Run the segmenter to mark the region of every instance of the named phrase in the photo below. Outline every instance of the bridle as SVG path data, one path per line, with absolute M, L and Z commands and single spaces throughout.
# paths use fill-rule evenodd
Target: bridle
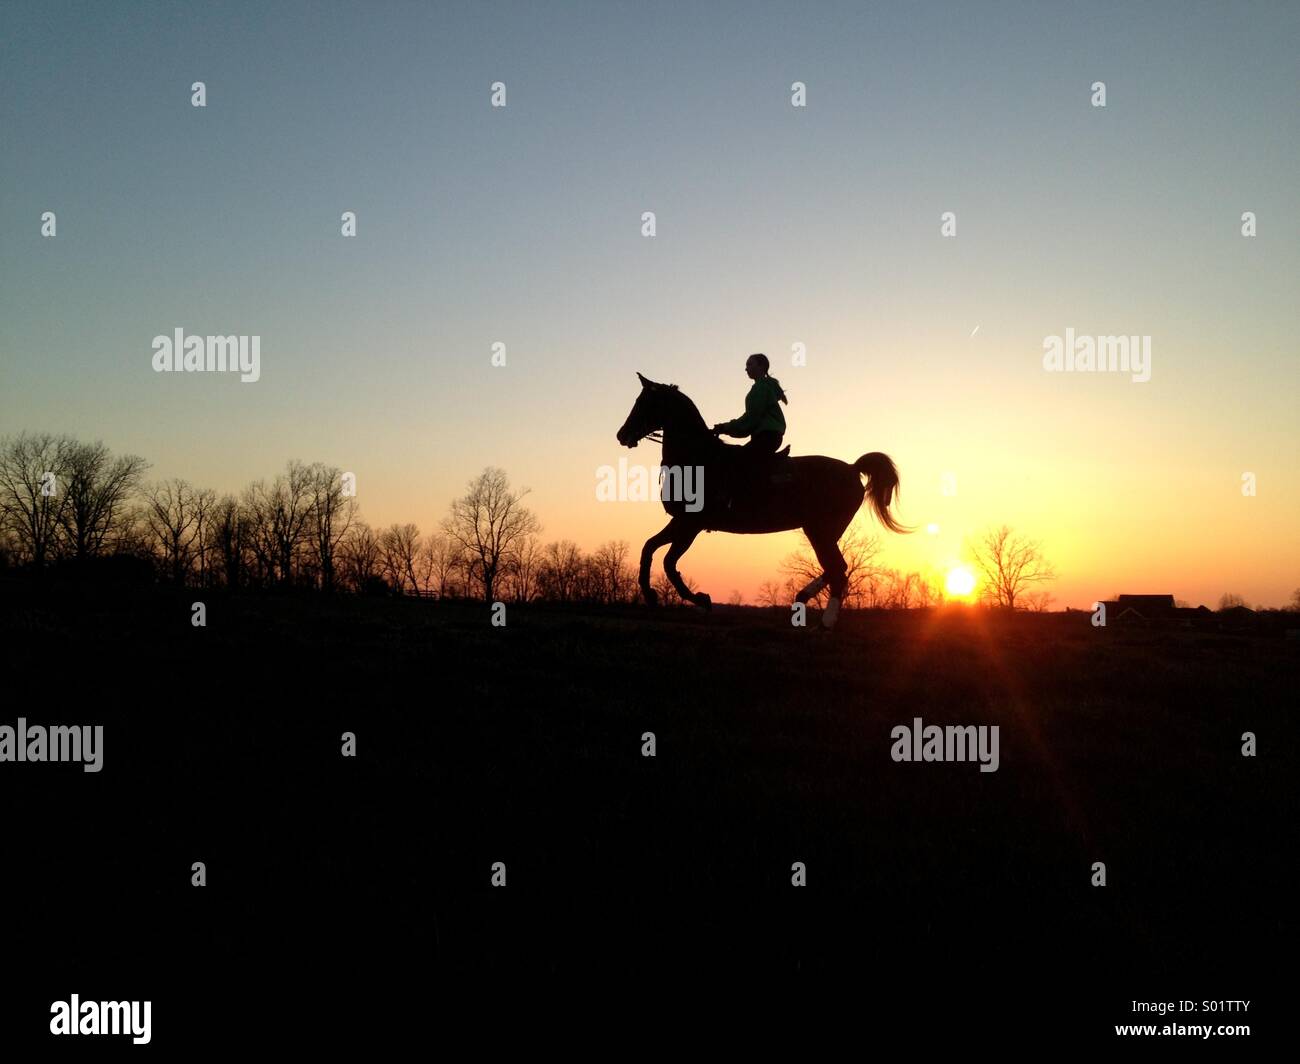
M 663 441 L 663 429 L 652 429 L 637 437 L 633 445 L 645 440 L 662 445 Z M 679 394 L 674 384 L 670 390 L 674 393 Z M 663 386 L 655 386 L 658 388 L 663 388 Z M 665 392 L 670 389 L 664 388 Z

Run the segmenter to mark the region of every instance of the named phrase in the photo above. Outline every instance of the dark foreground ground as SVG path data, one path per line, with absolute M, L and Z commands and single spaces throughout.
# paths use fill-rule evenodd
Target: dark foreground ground
M 606 1028 L 613 1057 L 692 1013 L 752 1038 L 809 1006 L 866 1052 L 886 1041 L 924 1049 L 943 1037 L 976 1046 L 1114 1044 L 1114 1024 L 1151 1021 L 1131 1001 L 1252 1000 L 1248 1014 L 1183 1014 L 1175 1022 L 1250 1023 L 1252 1047 L 1289 1034 L 1295 929 L 1296 703 L 1300 641 L 1177 630 L 1114 632 L 1064 617 L 847 613 L 835 635 L 792 629 L 783 613 L 514 608 L 496 629 L 486 608 L 415 601 L 200 596 L 148 590 L 40 589 L 12 581 L 0 588 L 0 635 L 8 657 L 1 723 L 104 724 L 104 769 L 3 763 L 3 1040 L 46 1039 L 53 999 L 151 999 L 155 1044 L 164 1054 L 218 1044 L 404 1039 L 433 1052 L 460 1025 L 487 1051 L 511 1036 L 576 1046 Z M 919 715 L 928 724 L 999 724 L 1001 765 L 893 763 L 890 729 Z M 817 1053 L 826 1028 L 810 1020 L 803 1046 Z M 206 599 L 207 628 L 190 626 L 190 602 Z M 340 756 L 342 732 L 356 732 L 358 757 Z M 1257 733 L 1259 756 L 1241 757 L 1243 731 Z M 191 887 L 192 862 L 206 862 L 208 886 Z M 1106 862 L 1108 885 L 1090 886 L 1092 862 Z M 489 885 L 494 861 L 506 862 L 507 887 Z M 792 862 L 806 864 L 808 886 L 791 886 Z M 640 754 L 645 731 L 656 733 L 657 757 Z

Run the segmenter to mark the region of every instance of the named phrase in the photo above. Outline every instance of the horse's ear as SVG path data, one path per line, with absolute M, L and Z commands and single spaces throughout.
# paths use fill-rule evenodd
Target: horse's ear
M 670 384 L 669 386 L 670 390 L 677 391 L 679 387 L 675 384 Z
M 638 371 L 636 375 L 640 381 L 643 387 L 649 387 L 653 383 L 646 378 Z

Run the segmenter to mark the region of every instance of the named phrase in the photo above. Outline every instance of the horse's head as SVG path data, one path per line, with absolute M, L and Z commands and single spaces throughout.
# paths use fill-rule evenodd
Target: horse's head
M 670 404 L 678 395 L 677 386 L 652 382 L 639 373 L 638 377 L 642 384 L 642 390 L 623 425 L 618 431 L 617 438 L 620 445 L 633 447 L 650 433 L 661 430 L 665 427 Z

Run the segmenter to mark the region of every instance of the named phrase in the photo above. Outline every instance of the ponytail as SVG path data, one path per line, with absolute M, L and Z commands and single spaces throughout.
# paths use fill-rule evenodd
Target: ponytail
M 788 405 L 788 399 L 785 393 L 775 378 L 771 377 L 770 372 L 770 362 L 766 355 L 761 353 L 756 353 L 750 356 L 750 359 L 758 362 L 765 378 L 770 380 L 776 389 L 778 401 Z

